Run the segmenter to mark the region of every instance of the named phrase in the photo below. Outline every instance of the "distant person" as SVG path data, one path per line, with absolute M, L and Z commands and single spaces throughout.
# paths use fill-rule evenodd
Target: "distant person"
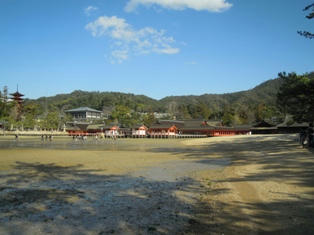
M 301 141 L 302 146 L 303 148 L 306 147 L 312 147 L 313 145 L 313 129 L 311 125 L 309 126 L 311 127 L 307 128 L 308 129 L 304 132 L 304 136 L 302 140 Z
M 305 141 L 306 135 L 306 131 L 302 130 L 299 135 L 299 142 L 303 147 L 303 142 Z
M 309 143 L 308 142 L 309 147 L 314 147 L 314 140 L 313 136 L 314 138 L 313 133 L 313 126 L 312 123 L 308 129 L 308 134 L 307 132 L 308 136 L 308 141 Z
M 18 134 L 15 134 L 15 140 L 18 140 L 19 137 Z

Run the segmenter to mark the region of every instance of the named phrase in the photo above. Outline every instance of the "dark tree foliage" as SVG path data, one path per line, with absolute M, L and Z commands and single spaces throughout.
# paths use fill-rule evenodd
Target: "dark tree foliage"
M 307 6 L 302 10 L 306 11 L 311 10 L 311 12 L 307 15 L 306 16 L 307 19 L 313 19 L 314 17 L 314 3 L 311 4 Z M 314 34 L 310 32 L 306 31 L 298 31 L 299 34 L 307 38 L 312 39 L 314 38 Z
M 150 113 L 146 114 L 143 118 L 143 124 L 147 127 L 149 127 L 156 121 L 153 113 Z
M 234 110 L 230 107 L 225 107 L 224 112 L 223 110 L 222 124 L 225 126 L 232 126 L 234 123 L 234 114 L 235 116 Z
M 294 73 L 285 74 L 287 73 L 280 73 L 279 76 L 283 79 L 283 83 L 278 93 L 277 98 L 277 102 L 282 111 L 293 116 L 293 119 L 298 122 L 306 122 L 313 123 L 314 119 L 314 78 L 308 74 L 302 75 L 297 75 Z

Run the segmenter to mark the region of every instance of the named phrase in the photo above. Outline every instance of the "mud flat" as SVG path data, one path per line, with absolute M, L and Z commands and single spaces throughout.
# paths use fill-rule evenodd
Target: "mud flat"
M 278 135 L 276 136 L 244 136 L 183 140 L 164 140 L 136 139 L 111 141 L 90 139 L 84 142 L 78 142 L 68 138 L 56 138 L 51 142 L 43 142 L 35 138 L 22 138 L 17 142 L 9 138 L 0 138 L 0 234 L 192 234 L 247 234 L 262 233 L 285 234 L 313 234 L 314 202 L 314 154 L 298 146 L 294 136 Z
M 201 171 L 222 168 L 229 163 L 227 159 L 213 159 L 205 163 L 199 161 L 201 157 L 191 157 L 185 154 L 193 150 L 178 140 L 152 140 L 146 139 L 116 140 L 96 140 L 91 138 L 86 141 L 74 141 L 69 138 L 56 138 L 52 141 L 41 141 L 37 138 L 21 138 L 17 141 L 7 137 L 0 140 L 0 234 L 140 234 L 163 234 L 184 233 L 194 215 L 194 207 L 198 201 L 201 188 L 196 176 Z

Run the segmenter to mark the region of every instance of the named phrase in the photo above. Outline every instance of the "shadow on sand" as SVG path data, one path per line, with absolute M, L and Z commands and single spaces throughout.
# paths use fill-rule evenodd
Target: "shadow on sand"
M 231 202 L 216 201 L 214 207 L 212 202 L 205 203 L 199 205 L 198 218 L 199 222 L 191 226 L 191 231 L 195 233 L 222 234 L 246 234 L 250 233 L 269 234 L 314 234 L 314 155 L 312 149 L 304 149 L 299 145 L 294 137 L 290 135 L 279 135 L 277 136 L 255 136 L 240 138 L 236 138 L 231 141 L 224 139 L 221 141 L 209 142 L 196 148 L 189 147 L 183 151 L 182 149 L 174 149 L 168 153 L 178 155 L 183 155 L 183 158 L 194 159 L 198 162 L 210 164 L 212 162 L 207 159 L 216 158 L 227 158 L 231 161 L 231 165 L 243 167 L 253 164 L 257 165 L 258 171 L 246 173 L 235 176 L 228 176 L 224 178 L 217 179 L 213 182 L 222 184 L 247 183 L 261 182 L 266 183 L 272 181 L 279 185 L 282 181 L 297 189 L 291 193 L 289 192 L 280 192 L 275 188 L 267 192 L 273 200 L 265 200 L 253 201 L 247 200 L 237 201 L 236 198 Z M 236 192 L 230 192 L 230 188 L 222 188 L 216 189 L 212 188 L 207 193 L 209 200 L 231 193 L 238 193 Z M 243 190 L 250 194 L 250 188 L 244 188 L 247 184 L 243 184 Z M 153 152 L 168 151 L 165 149 L 154 149 Z M 306 190 L 299 191 L 298 187 L 301 187 Z
M 276 199 L 271 201 L 252 202 L 248 201 L 218 202 L 214 211 L 211 203 L 200 202 L 196 204 L 190 201 L 197 200 L 199 195 L 206 194 L 209 198 L 224 195 L 231 193 L 229 188 L 209 189 L 200 188 L 197 181 L 190 178 L 180 178 L 174 182 L 149 180 L 143 177 L 135 177 L 131 175 L 107 175 L 101 172 L 84 168 L 80 165 L 65 167 L 49 164 L 17 162 L 13 171 L 1 173 L 0 180 L 0 203 L 0 234 L 87 234 L 122 234 L 246 234 L 250 233 L 273 234 L 314 234 L 314 226 L 313 222 L 314 214 L 314 155 L 307 150 L 303 149 L 293 140 L 284 136 L 259 136 L 255 137 L 234 139 L 233 142 L 226 140 L 210 143 L 204 146 L 181 148 L 154 148 L 152 152 L 166 152 L 170 154 L 180 155 L 184 159 L 205 164 L 213 164 L 212 159 L 216 159 L 222 156 L 230 160 L 233 166 L 243 166 L 251 164 L 258 164 L 261 170 L 235 177 L 216 179 L 215 183 L 260 182 L 275 181 L 279 183 L 284 181 L 297 187 L 308 187 L 308 192 L 284 192 L 280 194 L 275 190 L 268 193 L 276 195 Z M 255 213 L 247 214 L 248 210 Z
M 190 223 L 194 208 L 192 204 L 177 196 L 175 192 L 180 191 L 183 197 L 186 191 L 196 193 L 197 187 L 191 178 L 183 178 L 174 182 L 148 180 L 143 177 L 133 177 L 129 175 L 106 175 L 102 172 L 85 169 L 80 165 L 68 167 L 64 167 L 51 164 L 16 162 L 14 170 L 9 172 L 2 172 L 0 176 L 1 185 L 5 185 L 0 188 L 0 234 L 111 234 L 182 234 Z

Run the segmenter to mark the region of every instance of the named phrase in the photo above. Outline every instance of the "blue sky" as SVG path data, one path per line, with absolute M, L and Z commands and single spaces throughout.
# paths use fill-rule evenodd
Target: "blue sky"
M 314 22 L 306 19 L 302 9 L 312 1 L 304 0 L 275 0 L 269 1 L 249 0 L 51 0 L 0 0 L 0 86 L 8 85 L 10 92 L 15 90 L 18 83 L 19 90 L 29 98 L 35 98 L 80 90 L 95 91 L 118 91 L 145 95 L 158 99 L 171 95 L 198 95 L 206 93 L 224 93 L 250 89 L 262 82 L 275 77 L 282 71 L 302 73 L 314 70 L 314 40 L 305 39 L 297 34 L 297 30 L 304 30 L 314 31 Z

